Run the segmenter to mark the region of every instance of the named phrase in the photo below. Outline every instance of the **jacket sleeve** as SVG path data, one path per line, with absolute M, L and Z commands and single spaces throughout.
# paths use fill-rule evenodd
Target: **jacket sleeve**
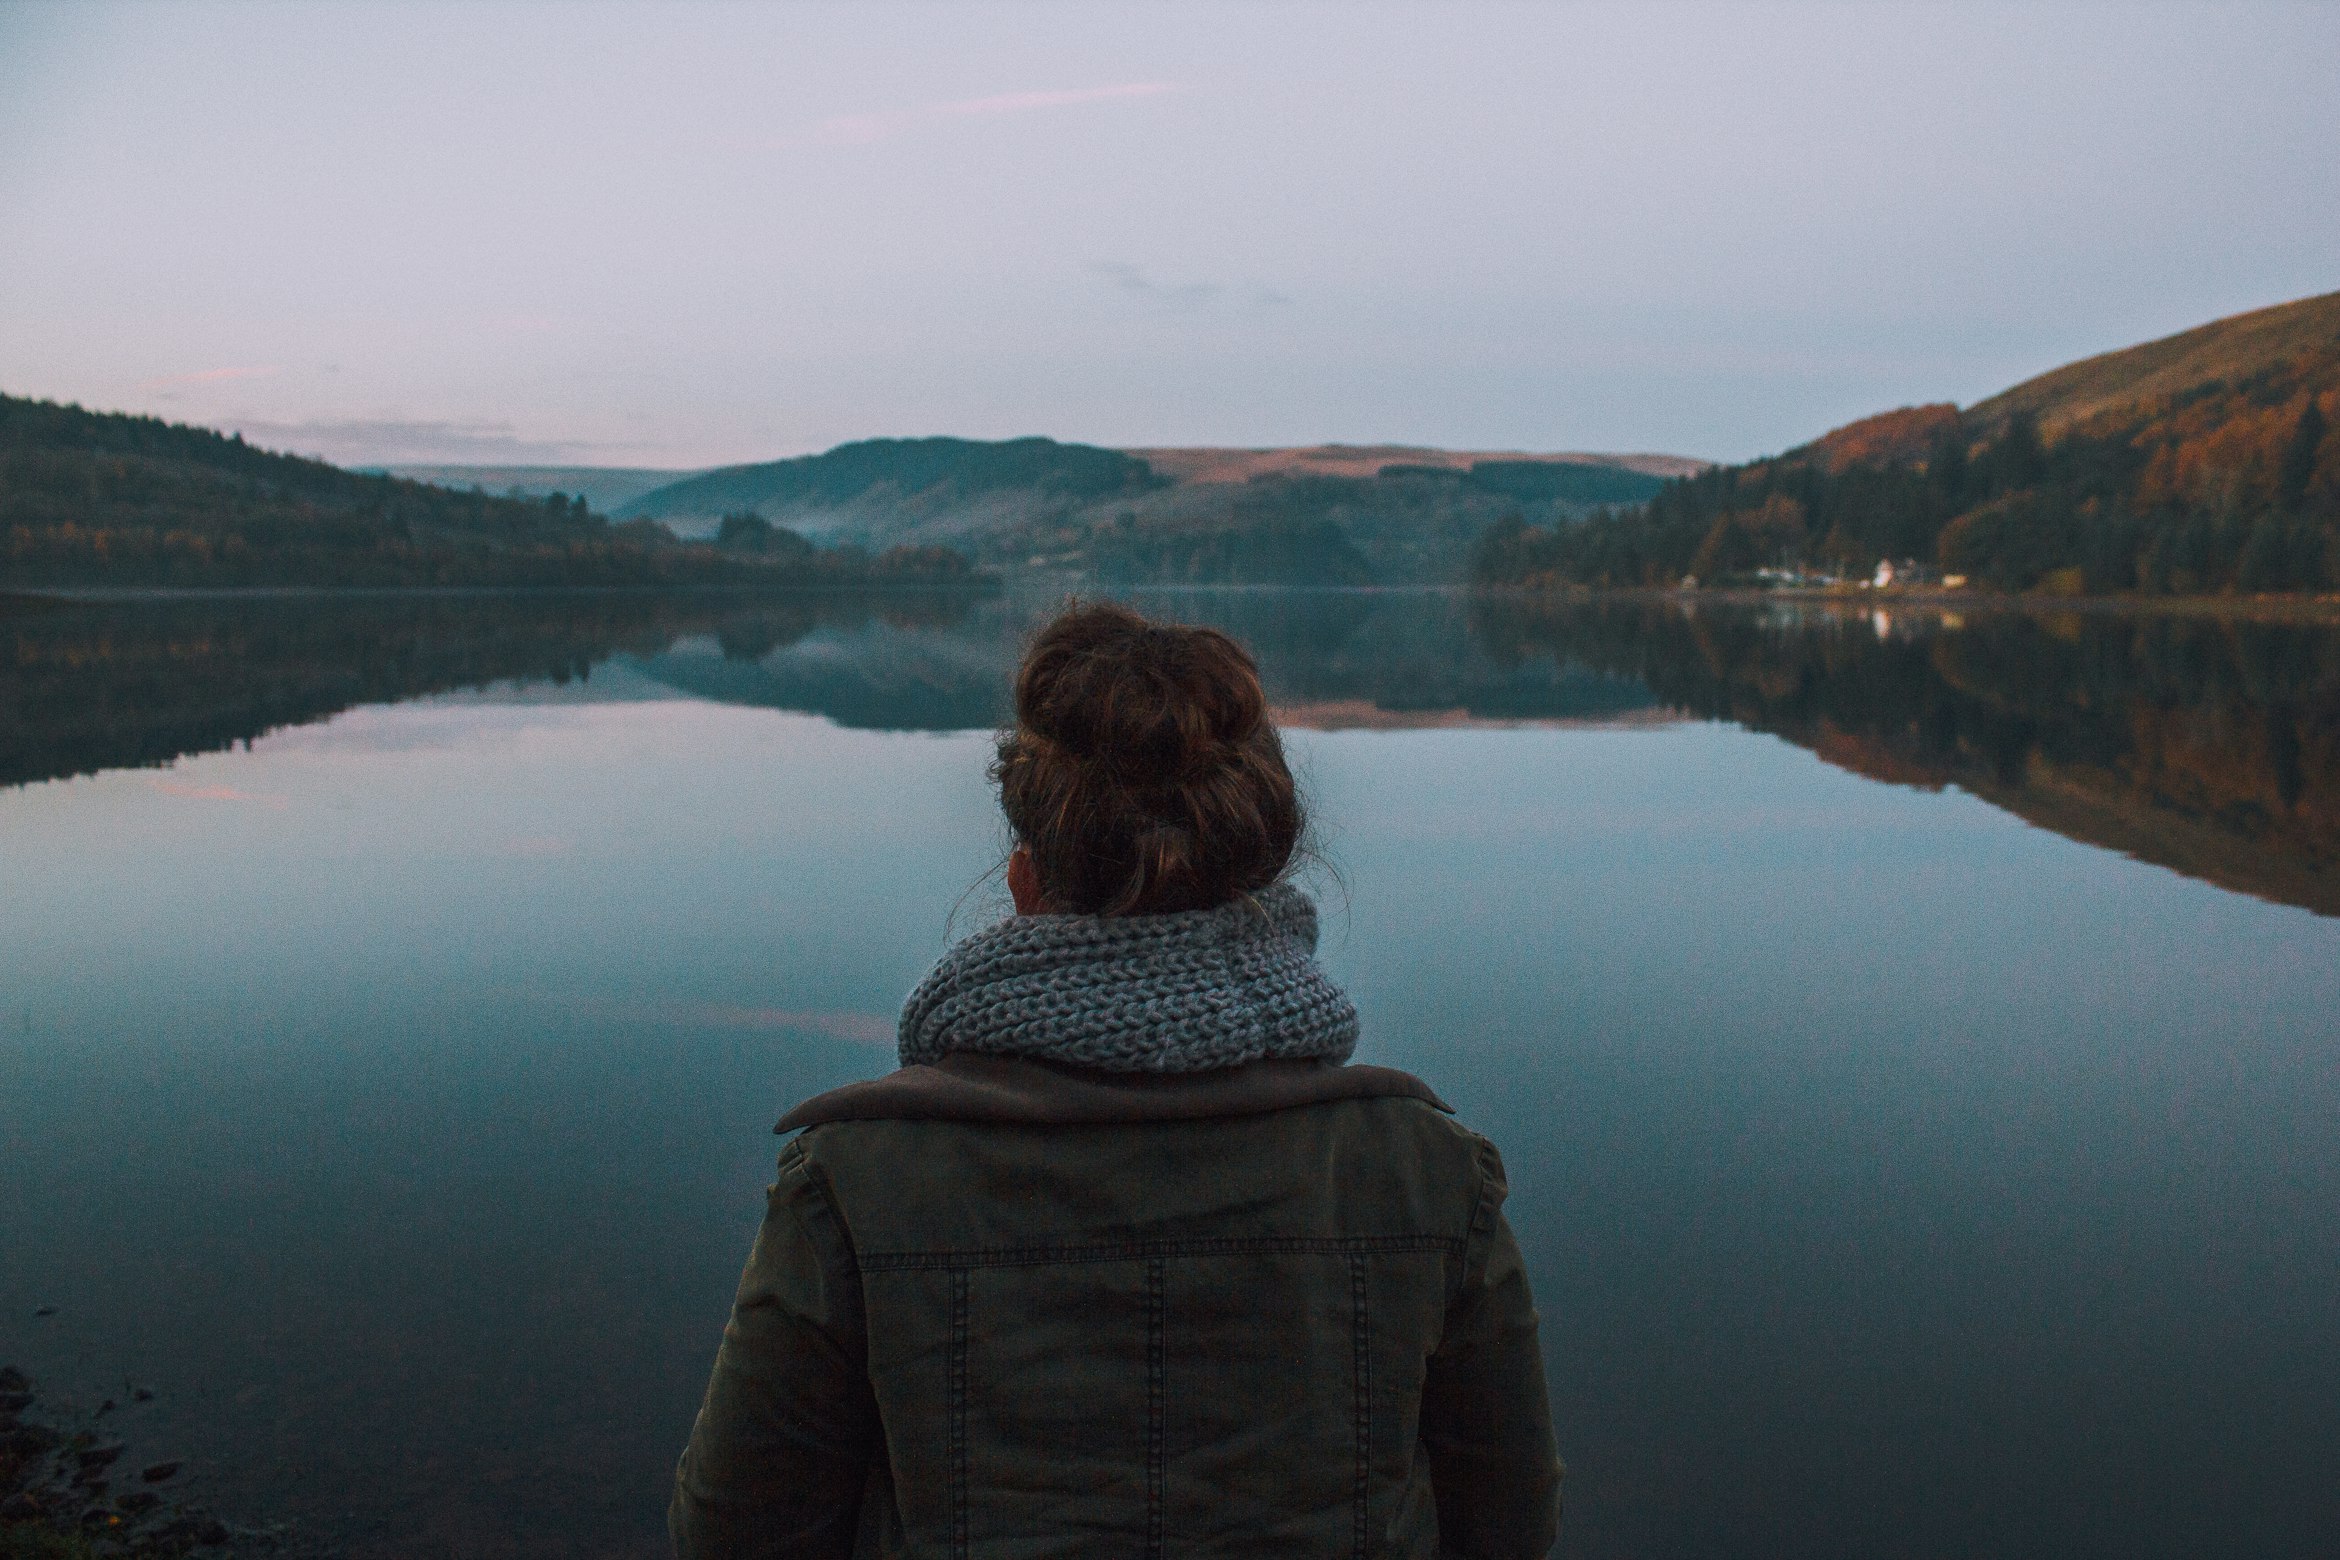
M 866 1373 L 866 1345 L 858 1271 L 845 1233 L 806 1164 L 801 1138 L 784 1150 L 764 1221 L 743 1274 L 701 1410 L 678 1468 L 668 1525 L 679 1560 L 843 1560 L 851 1554 L 865 1477 L 878 1440 L 878 1416 Z
M 1549 1552 L 1558 1532 L 1562 1468 L 1555 1446 L 1535 1311 L 1520 1251 L 1500 1208 L 1508 1187 L 1494 1146 L 1480 1141 L 1482 1182 L 1458 1288 L 1449 1307 L 1444 1338 L 1428 1363 L 1420 1425 L 1438 1512 L 1441 1554 L 1475 1560 L 1535 1560 Z

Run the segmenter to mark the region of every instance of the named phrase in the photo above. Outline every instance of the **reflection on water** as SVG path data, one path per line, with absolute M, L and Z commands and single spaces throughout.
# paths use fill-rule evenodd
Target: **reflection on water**
M 1323 729 L 1713 717 L 1786 738 L 1871 779 L 1934 788 L 1954 784 L 2046 829 L 2261 897 L 2340 915 L 2340 625 L 2114 613 L 1707 607 L 1416 594 L 1238 591 L 1153 596 L 1152 609 L 1229 628 L 1259 652 L 1284 722 Z M 822 715 L 848 728 L 949 731 L 996 725 L 1019 644 L 1048 606 L 966 594 L 757 597 L 635 595 L 439 596 L 55 607 L 0 617 L 0 785 L 170 761 L 360 705 L 508 682 L 564 686 L 616 667 L 698 699 Z
M 2047 829 L 2255 895 L 2340 916 L 2340 624 L 2112 613 L 1685 610 L 1650 603 L 1545 605 L 1512 596 L 1474 602 L 1475 634 L 1503 658 L 1556 657 L 1640 682 L 1670 707 L 1785 737 L 1850 770 L 1885 782 L 1932 787 L 1956 785 Z
M 2340 1530 L 2339 916 L 2333 914 L 2335 631 L 2165 617 L 1784 613 L 1404 595 L 1237 593 L 1150 598 L 1257 645 L 1340 873 L 1323 955 L 1364 1016 L 1363 1058 L 1417 1070 L 1503 1148 L 1546 1332 L 1576 1555 L 2305 1555 Z M 367 1559 L 659 1555 L 661 1503 L 772 1168 L 771 1120 L 794 1099 L 889 1066 L 891 1013 L 949 933 L 981 921 L 1002 840 L 982 769 L 1017 647 L 1044 601 L 600 596 L 76 605 L 0 618 L 0 1353 L 93 1408 L 143 1457 L 185 1456 L 207 1503 L 293 1519 Z
M 655 657 L 682 635 L 715 634 L 729 655 L 750 656 L 799 640 L 819 627 L 858 628 L 872 621 L 937 626 L 965 613 L 967 597 L 910 593 L 728 597 L 616 593 L 472 593 L 161 600 L 127 604 L 51 603 L 0 598 L 0 786 L 75 775 L 216 750 L 351 707 L 509 681 L 569 683 L 616 654 Z

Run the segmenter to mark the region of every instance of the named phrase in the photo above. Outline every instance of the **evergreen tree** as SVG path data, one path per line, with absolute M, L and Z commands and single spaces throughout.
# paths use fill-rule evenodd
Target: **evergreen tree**
M 2307 492 L 2315 471 L 2318 451 L 2328 428 L 2316 397 L 2311 394 L 2299 418 L 2292 437 L 2283 455 L 2278 475 L 2278 501 L 2287 512 L 2298 513 L 2304 506 Z
M 1968 468 L 1968 436 L 1963 427 L 1954 425 L 1945 434 L 1927 462 L 1926 475 L 1930 486 L 1946 501 L 1953 513 L 1964 506 Z

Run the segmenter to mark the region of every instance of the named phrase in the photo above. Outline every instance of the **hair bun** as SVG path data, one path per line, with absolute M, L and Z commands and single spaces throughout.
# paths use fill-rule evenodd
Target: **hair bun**
M 1068 612 L 1037 645 L 1018 684 L 1018 725 L 1076 760 L 1099 765 L 1128 784 L 1173 784 L 1217 765 L 1229 763 L 1265 720 L 1265 702 L 1254 664 L 1240 646 L 1216 631 L 1153 624 L 1124 609 L 1099 606 Z
M 1087 913 L 1120 913 L 1206 907 L 1267 885 L 1287 866 L 1301 828 L 1301 812 L 1253 660 L 1238 643 L 1214 629 L 1153 623 L 1123 606 L 1098 604 L 1071 608 L 1037 635 L 1017 676 L 1015 728 L 1002 737 L 994 770 L 1009 819 L 1033 857 L 1052 902 Z

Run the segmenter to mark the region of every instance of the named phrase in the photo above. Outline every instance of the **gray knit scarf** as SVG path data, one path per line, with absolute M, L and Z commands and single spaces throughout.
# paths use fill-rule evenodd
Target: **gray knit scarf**
M 1358 1040 L 1358 1015 L 1348 998 L 1321 973 L 1312 957 L 1319 936 L 1316 908 L 1305 892 L 1280 884 L 1211 910 L 1143 916 L 1035 915 L 1007 920 L 956 943 L 910 995 L 899 1022 L 899 1058 L 904 1065 L 931 1062 L 953 1051 L 1030 1057 L 1125 1072 L 1171 1073 L 1210 1070 L 1263 1058 L 1347 1060 Z

